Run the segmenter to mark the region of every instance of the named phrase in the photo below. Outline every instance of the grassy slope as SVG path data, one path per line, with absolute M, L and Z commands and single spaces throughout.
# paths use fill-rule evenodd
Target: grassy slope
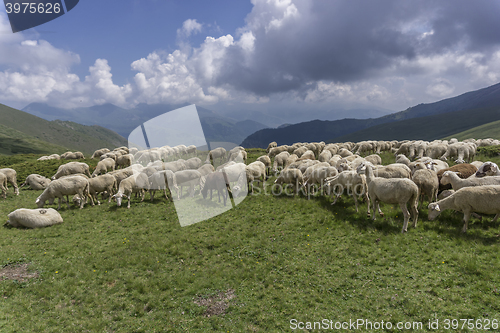
M 24 133 L 0 124 L 0 154 L 8 155 L 17 154 L 27 154 L 31 153 L 38 154 L 64 153 L 68 149 L 62 146 L 53 144 L 28 136 Z
M 262 194 L 248 197 L 236 208 L 209 220 L 183 228 L 179 226 L 173 204 L 158 198 L 154 202 L 133 200 L 131 210 L 106 203 L 97 207 L 61 209 L 64 224 L 39 230 L 22 230 L 4 227 L 0 234 L 0 266 L 28 261 L 40 274 L 38 278 L 24 282 L 0 281 L 0 332 L 98 332 L 289 332 L 291 318 L 301 321 L 318 321 L 324 318 L 346 321 L 364 318 L 374 321 L 423 321 L 438 318 L 442 325 L 445 318 L 500 319 L 500 278 L 497 272 L 500 265 L 498 239 L 500 228 L 485 217 L 482 223 L 475 219 L 466 235 L 460 234 L 462 214 L 445 212 L 434 222 L 426 221 L 427 208 L 421 209 L 417 228 L 410 227 L 407 234 L 401 235 L 402 218 L 400 208 L 390 205 L 381 205 L 386 217 L 371 221 L 361 212 L 356 214 L 352 199 L 343 196 L 333 207 L 329 198 L 279 197 Z M 57 168 L 59 161 L 34 162 L 35 156 L 14 156 L 0 160 L 1 165 L 9 164 L 22 173 L 19 183 L 28 170 L 51 176 Z M 194 300 L 208 297 L 233 288 L 236 297 L 232 300 L 225 316 L 204 316 L 205 307 L 195 305 Z M 18 207 L 35 208 L 34 201 L 41 192 L 23 189 L 17 198 L 10 189 L 7 200 L 0 199 L 0 215 L 5 219 L 7 214 Z M 254 161 L 261 151 L 252 150 L 249 162 Z M 390 154 L 383 154 L 385 162 L 394 160 Z M 442 329 L 433 332 L 448 332 Z
M 356 142 L 364 140 L 395 140 L 414 139 L 429 140 L 438 139 L 464 131 L 483 124 L 498 120 L 500 119 L 500 110 L 497 106 L 490 108 L 486 108 L 458 111 L 437 115 L 411 119 L 374 126 L 354 133 L 333 138 L 328 142 L 340 142 L 351 141 Z
M 446 137 L 447 140 L 453 137 L 459 140 L 464 140 L 468 138 L 473 138 L 480 139 L 489 138 L 500 139 L 500 120 L 475 127 L 465 131 Z
M 114 148 L 111 143 L 116 146 L 120 146 L 128 142 L 115 133 L 106 129 L 95 126 L 85 126 L 69 122 L 58 122 L 56 121 L 50 122 L 21 111 L 0 104 L 0 114 L 1 124 L 5 126 L 16 130 L 25 134 L 28 139 L 36 139 L 48 142 L 54 145 L 60 145 L 66 147 L 66 150 L 78 150 L 87 153 L 91 153 L 96 149 L 104 147 Z

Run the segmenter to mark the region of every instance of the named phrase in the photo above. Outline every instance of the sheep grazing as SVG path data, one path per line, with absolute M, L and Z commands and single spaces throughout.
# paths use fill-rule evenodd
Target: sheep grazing
M 116 163 L 114 159 L 110 158 L 106 158 L 104 159 L 99 161 L 94 171 L 91 176 L 91 177 L 95 177 L 99 175 L 100 174 L 104 174 L 110 170 L 113 171 L 115 170 L 115 165 Z
M 289 151 L 284 151 L 275 156 L 273 165 L 272 170 L 273 174 L 275 175 L 280 171 L 284 169 L 287 160 L 290 156 L 291 155 L 287 152 Z
M 60 178 L 60 177 L 74 174 L 81 173 L 87 175 L 90 179 L 91 175 L 89 171 L 89 167 L 86 163 L 80 162 L 70 162 L 59 166 L 58 170 L 55 175 L 50 179 L 54 180 Z
M 111 195 L 116 191 L 117 187 L 117 183 L 115 177 L 112 175 L 106 174 L 97 177 L 88 179 L 89 185 L 89 193 L 91 200 L 91 205 L 94 206 L 94 202 L 97 201 L 97 204 L 100 205 L 100 203 L 97 198 L 98 193 L 106 192 Z M 108 203 L 112 200 L 110 195 Z
M 121 167 L 127 167 L 133 164 L 134 160 L 134 156 L 131 154 L 124 154 L 126 155 L 122 155 L 116 158 L 116 168 Z
M 479 178 L 481 177 L 490 176 L 500 176 L 500 170 L 497 164 L 492 162 L 485 162 L 479 167 L 475 175 Z
M 495 224 L 500 214 L 500 185 L 485 185 L 483 186 L 462 188 L 451 195 L 437 202 L 428 204 L 428 219 L 431 221 L 435 219 L 442 211 L 449 209 L 462 212 L 464 213 L 464 224 L 462 232 L 467 232 L 468 224 L 472 213 L 495 214 L 495 218 L 491 221 Z
M 298 156 L 294 154 L 292 154 L 286 159 L 283 169 L 285 169 L 289 167 L 289 166 L 298 160 Z
M 141 202 L 144 201 L 144 190 L 149 190 L 149 180 L 146 174 L 142 173 L 137 173 L 121 181 L 117 193 L 112 196 L 116 201 L 119 208 L 122 202 L 123 197 L 127 198 L 128 200 L 127 208 L 129 209 L 130 207 L 131 193 L 139 193 L 141 197 Z
M 223 162 L 226 157 L 227 150 L 222 147 L 218 147 L 210 151 L 205 162 L 206 163 L 210 163 L 214 164 L 217 159 L 220 159 L 220 163 L 224 163 Z
M 78 152 L 67 152 L 59 156 L 63 159 L 68 159 L 66 160 L 73 159 L 83 159 L 85 158 L 83 154 L 84 153 Z
M 290 184 L 294 185 L 293 189 L 296 196 L 298 194 L 299 190 L 303 185 L 304 182 L 302 172 L 298 169 L 284 169 L 280 174 L 275 181 L 275 184 L 281 185 L 286 184 L 284 188 L 286 191 L 286 187 Z M 280 189 L 280 195 L 282 191 Z M 274 189 L 273 192 L 274 194 Z
M 284 151 L 288 151 L 288 147 L 287 145 L 283 145 L 283 146 L 274 147 L 269 150 L 268 155 L 271 159 L 273 158 L 280 153 Z
M 480 178 L 472 177 L 465 179 L 461 179 L 457 172 L 447 171 L 443 173 L 440 183 L 443 185 L 451 184 L 453 190 L 457 191 L 464 187 L 469 187 L 489 185 L 500 185 L 500 176 L 493 176 Z
M 353 170 L 343 171 L 337 174 L 337 176 L 331 177 L 325 179 L 325 185 L 327 189 L 327 193 L 334 195 L 335 193 L 335 198 L 331 205 L 334 205 L 345 190 L 347 189 L 348 195 L 352 195 L 355 203 L 356 212 L 358 212 L 358 202 L 357 197 L 360 195 L 364 197 L 367 202 L 367 215 L 370 216 L 369 205 L 370 207 L 369 198 L 367 192 L 366 176 L 363 174 L 359 174 Z
M 413 226 L 416 227 L 418 218 L 418 212 L 417 208 L 419 193 L 418 187 L 412 180 L 404 178 L 389 178 L 375 177 L 371 164 L 366 166 L 365 172 L 368 189 L 368 194 L 372 207 L 372 219 L 375 220 L 375 210 L 377 207 L 380 216 L 385 216 L 380 209 L 379 202 L 383 202 L 391 204 L 399 204 L 404 216 L 404 222 L 402 230 L 402 233 L 407 232 L 407 228 L 410 217 L 407 206 L 408 202 L 410 203 L 411 214 L 413 221 Z
M 382 161 L 380 156 L 376 154 L 373 154 L 363 158 L 367 161 L 373 164 L 374 165 L 381 165 L 382 163 Z
M 303 160 L 307 159 L 311 160 L 315 160 L 315 155 L 313 151 L 311 150 L 307 150 L 300 156 L 299 160 Z
M 14 169 L 8 168 L 2 168 L 1 170 L 0 168 L 0 173 L 2 173 L 5 175 L 7 182 L 7 183 L 11 184 L 14 188 L 14 191 L 16 195 L 19 195 L 19 190 L 17 184 L 17 173 Z
M 266 153 L 269 153 L 270 149 L 275 148 L 273 147 L 277 147 L 277 143 L 273 141 L 274 142 L 269 143 L 267 149 L 266 148 Z
M 255 161 L 255 162 L 249 164 L 245 169 L 247 190 L 250 189 L 250 185 L 252 185 L 252 193 L 254 193 L 254 187 L 253 185 L 254 181 L 258 180 L 262 182 L 263 185 L 266 179 L 266 169 L 265 164 L 259 161 Z
M 14 227 L 39 228 L 55 225 L 63 222 L 61 215 L 55 210 L 51 208 L 45 209 L 30 209 L 20 208 L 8 214 L 8 219 L 7 223 Z
M 25 183 L 21 184 L 19 188 L 21 188 L 27 185 L 32 189 L 35 190 L 44 190 L 50 184 L 51 180 L 45 177 L 38 174 L 31 174 L 26 178 Z
M 78 194 L 82 198 L 87 198 L 89 195 L 89 184 L 88 180 L 82 177 L 78 176 L 74 176 L 55 180 L 51 182 L 40 196 L 36 199 L 36 203 L 39 209 L 44 207 L 45 201 L 49 200 L 59 199 L 58 204 L 58 210 L 61 209 L 61 203 L 64 196 L 66 196 L 68 208 L 69 210 L 69 195 Z M 80 209 L 82 209 L 85 203 L 83 199 L 80 205 Z
M 408 166 L 411 162 L 404 154 L 400 154 L 396 156 L 396 160 L 395 163 L 399 163 L 404 164 Z
M 158 171 L 154 173 L 148 177 L 150 198 L 153 202 L 156 190 L 163 190 L 166 199 L 172 201 L 173 199 L 171 195 L 169 196 L 167 190 L 171 193 L 170 188 L 174 188 L 178 194 L 179 191 L 173 171 L 167 170 L 161 170 L 163 171 Z
M 257 160 L 258 161 L 262 162 L 265 166 L 266 170 L 266 177 L 270 175 L 271 173 L 271 160 L 268 155 L 265 155 L 258 157 Z M 276 161 L 276 158 L 275 159 Z
M 210 164 L 205 164 L 203 165 L 197 169 L 203 177 L 211 173 L 215 172 L 215 171 L 214 167 Z
M 212 191 L 217 189 L 219 202 L 220 204 L 220 197 L 222 193 L 224 204 L 225 207 L 226 205 L 228 193 L 230 192 L 229 182 L 226 175 L 223 170 L 222 172 L 218 172 L 212 173 L 207 175 L 204 185 L 201 191 L 203 198 L 206 199 L 207 197 L 208 191 L 210 191 L 210 200 L 212 200 Z
M 437 173 L 433 170 L 428 169 L 424 163 L 420 162 L 416 164 L 412 177 L 413 182 L 418 186 L 420 195 L 420 202 L 422 205 L 424 194 L 428 197 L 429 202 L 436 200 L 439 187 L 439 181 L 437 175 Z
M 182 195 L 183 186 L 190 186 L 190 197 L 194 197 L 195 190 L 195 186 L 198 185 L 202 186 L 202 176 L 200 172 L 196 170 L 182 170 L 174 173 L 177 185 L 180 186 L 180 191 L 177 192 L 177 197 L 179 200 Z
M 202 162 L 198 157 L 194 157 L 185 161 L 186 168 L 188 169 L 195 170 L 201 167 L 203 163 Z
M 309 195 L 312 185 L 319 185 L 319 188 L 323 187 L 326 178 L 335 177 L 338 173 L 337 168 L 330 166 L 323 166 L 318 164 L 308 168 L 303 176 L 304 180 L 304 188 L 305 186 Z
M 6 198 L 7 186 L 7 177 L 2 173 L 0 173 L 0 188 L 2 192 L 2 195 L 4 199 Z
M 411 178 L 411 171 L 409 167 L 403 164 L 392 164 L 385 166 L 373 166 L 371 163 L 367 162 L 366 163 L 362 163 L 358 166 L 357 171 L 358 173 L 362 173 L 368 165 L 370 165 L 376 177 L 387 178 L 387 179 L 394 178 Z
M 101 148 L 103 149 L 99 149 L 95 151 L 91 157 L 92 159 L 96 158 L 100 158 L 103 154 L 110 152 L 111 151 L 107 148 Z

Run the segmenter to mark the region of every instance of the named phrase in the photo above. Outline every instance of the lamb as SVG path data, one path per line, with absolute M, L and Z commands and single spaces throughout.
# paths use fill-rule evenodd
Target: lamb
M 206 199 L 209 190 L 210 192 L 210 200 L 212 200 L 212 191 L 217 189 L 219 202 L 221 201 L 220 199 L 221 193 L 222 195 L 225 207 L 227 201 L 228 193 L 230 190 L 228 178 L 224 172 L 215 172 L 207 175 L 204 185 L 201 191 L 203 198 Z
M 257 160 L 258 161 L 262 162 L 265 166 L 266 170 L 266 179 L 271 173 L 271 169 L 272 163 L 271 165 L 271 160 L 268 155 L 265 155 L 258 157 Z M 276 161 L 276 158 L 275 159 Z
M 94 202 L 97 201 L 97 204 L 100 205 L 100 203 L 97 198 L 97 193 L 107 192 L 110 196 L 108 202 L 111 202 L 111 196 L 117 188 L 117 183 L 115 178 L 113 175 L 105 174 L 88 180 L 89 184 L 89 193 L 91 200 L 91 205 L 94 206 Z
M 290 155 L 287 150 L 283 152 L 279 153 L 274 159 L 272 170 L 275 175 L 280 171 L 283 170 L 286 164 L 287 159 L 291 156 Z
M 144 189 L 149 190 L 149 181 L 147 176 L 143 173 L 137 173 L 121 181 L 117 193 L 112 196 L 112 198 L 116 199 L 117 205 L 119 208 L 121 205 L 123 196 L 128 199 L 127 209 L 131 208 L 130 207 L 131 193 L 139 193 L 142 198 L 141 203 L 144 199 Z
M 418 218 L 418 212 L 417 208 L 419 193 L 418 187 L 412 180 L 404 178 L 392 178 L 388 179 L 380 177 L 375 177 L 373 170 L 371 165 L 366 165 L 366 179 L 368 187 L 368 195 L 372 205 L 373 220 L 375 220 L 375 209 L 378 208 L 379 216 L 385 216 L 380 209 L 379 202 L 385 202 L 391 204 L 399 204 L 404 216 L 404 221 L 402 231 L 402 233 L 407 232 L 407 227 L 410 216 L 407 207 L 407 203 L 410 202 L 410 208 L 413 221 L 413 226 L 416 227 Z
M 51 180 L 38 174 L 31 174 L 26 178 L 25 182 L 19 187 L 21 188 L 27 185 L 32 189 L 35 190 L 43 190 L 50 184 Z
M 500 170 L 497 164 L 492 162 L 487 162 L 483 163 L 478 169 L 475 175 L 480 178 L 480 177 L 491 176 L 500 176 Z
M 274 142 L 269 143 L 269 144 L 266 150 L 266 153 L 269 153 L 270 149 L 275 148 L 273 147 L 277 147 L 277 143 L 273 141 Z
M 218 159 L 219 157 L 221 163 L 223 162 L 226 156 L 226 149 L 222 148 L 223 147 L 218 147 L 218 148 L 211 150 L 208 155 L 205 163 L 210 163 L 214 164 L 217 158 Z
M 6 178 L 8 183 L 9 183 L 14 187 L 14 191 L 16 195 L 19 195 L 19 190 L 17 184 L 17 173 L 14 169 L 8 168 L 2 168 L 1 170 L 0 168 L 0 173 L 2 173 L 4 174 Z
M 437 173 L 433 170 L 428 169 L 424 163 L 419 162 L 416 166 L 414 171 L 412 175 L 412 179 L 414 183 L 418 186 L 421 199 L 420 202 L 422 205 L 424 194 L 428 197 L 429 202 L 436 200 L 439 187 L 439 181 L 437 175 Z
M 284 169 L 277 178 L 274 183 L 280 185 L 286 184 L 284 188 L 285 191 L 288 184 L 290 184 L 294 185 L 294 191 L 295 195 L 297 195 L 301 186 L 303 186 L 303 177 L 302 172 L 298 169 Z M 281 189 L 279 194 L 281 194 L 282 190 Z M 273 192 L 274 194 L 274 189 Z
M 325 179 L 325 185 L 327 189 L 328 194 L 336 195 L 336 196 L 331 205 L 335 204 L 346 188 L 348 192 L 348 195 L 352 195 L 354 199 L 355 204 L 356 212 L 358 212 L 358 203 L 357 196 L 362 195 L 367 202 L 367 215 L 370 216 L 369 205 L 370 207 L 369 198 L 367 192 L 366 176 L 363 174 L 359 174 L 353 170 L 343 171 L 337 174 L 337 176 L 332 177 Z M 335 189 L 339 188 L 339 190 Z
M 177 198 L 180 199 L 182 192 L 183 186 L 190 186 L 191 197 L 194 197 L 195 190 L 195 186 L 198 185 L 202 186 L 202 176 L 200 172 L 196 170 L 182 170 L 174 173 L 177 185 L 180 186 L 180 191 L 177 192 Z
M 106 158 L 104 159 L 99 161 L 94 171 L 91 176 L 91 177 L 95 177 L 99 175 L 100 174 L 104 174 L 111 169 L 112 172 L 113 170 L 114 172 L 116 163 L 114 159 L 110 158 Z
M 2 192 L 2 194 L 4 199 L 6 198 L 7 184 L 7 177 L 2 173 L 0 173 L 0 188 Z
M 63 222 L 61 215 L 57 211 L 52 208 L 44 209 L 30 209 L 20 208 L 8 214 L 8 219 L 7 223 L 14 227 L 39 228 L 55 225 Z
M 59 166 L 58 170 L 55 175 L 50 179 L 54 180 L 57 179 L 63 176 L 80 173 L 82 173 L 88 176 L 89 177 L 91 177 L 89 170 L 89 166 L 85 163 L 81 162 L 70 162 Z
M 486 214 L 496 214 L 492 222 L 495 223 L 500 215 L 500 185 L 483 185 L 485 186 L 463 188 L 457 191 L 448 197 L 434 203 L 430 203 L 428 207 L 428 219 L 431 221 L 435 219 L 442 211 L 449 209 L 462 212 L 464 213 L 464 224 L 462 232 L 466 233 L 472 212 Z
M 37 198 L 35 203 L 38 205 L 38 208 L 43 208 L 45 201 L 50 200 L 59 199 L 58 204 L 58 210 L 62 209 L 61 208 L 61 203 L 63 199 L 63 196 L 66 196 L 68 208 L 69 210 L 69 195 L 78 194 L 82 198 L 87 198 L 89 195 L 89 184 L 88 180 L 82 177 L 78 176 L 74 176 L 55 180 L 50 183 L 41 195 Z M 82 200 L 80 204 L 80 209 L 82 209 L 85 203 L 85 200 Z
M 500 185 L 500 176 L 493 176 L 481 178 L 471 177 L 472 178 L 461 179 L 456 172 L 449 171 L 444 172 L 440 181 L 444 185 L 451 184 L 453 190 L 457 191 L 464 187 L 469 187 L 489 185 Z

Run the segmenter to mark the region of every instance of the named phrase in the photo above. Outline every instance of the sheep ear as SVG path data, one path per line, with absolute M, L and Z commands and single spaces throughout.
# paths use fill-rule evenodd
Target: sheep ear
M 456 174 L 460 176 L 462 174 L 459 172 L 455 172 Z
M 37 203 L 35 204 L 39 203 L 40 199 L 38 198 L 37 198 L 35 203 Z
M 438 211 L 439 213 L 441 211 L 439 206 L 437 203 L 436 206 L 435 205 L 434 210 Z

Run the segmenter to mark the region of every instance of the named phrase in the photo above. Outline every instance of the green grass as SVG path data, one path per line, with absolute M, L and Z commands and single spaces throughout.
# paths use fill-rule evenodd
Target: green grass
M 442 324 L 445 318 L 500 319 L 499 226 L 490 223 L 491 217 L 473 220 L 466 235 L 461 233 L 461 213 L 445 212 L 434 222 L 426 221 L 427 208 L 421 209 L 417 229 L 409 227 L 407 234 L 401 234 L 402 212 L 393 205 L 381 205 L 386 217 L 373 221 L 366 218 L 363 206 L 357 214 L 352 199 L 344 196 L 332 207 L 330 198 L 322 197 L 312 198 L 264 195 L 248 197 L 234 209 L 211 219 L 183 228 L 179 226 L 173 204 L 157 197 L 154 202 L 133 200 L 130 209 L 106 203 L 95 207 L 60 209 L 65 223 L 53 227 L 31 230 L 3 227 L 0 233 L 0 266 L 30 263 L 31 270 L 39 272 L 39 277 L 22 283 L 12 280 L 0 281 L 0 332 L 290 332 L 290 320 L 319 321 L 326 318 L 335 321 L 363 318 L 373 321 L 422 321 L 438 318 Z M 1 158 L 2 165 L 14 165 L 19 173 L 26 174 L 38 164 L 38 172 L 50 177 L 58 167 L 55 161 L 35 162 L 36 156 L 15 156 Z M 0 212 L 5 221 L 8 213 L 19 207 L 36 208 L 34 201 L 41 192 L 23 189 L 18 197 L 14 196 L 11 187 L 6 200 L 0 199 Z M 225 315 L 204 316 L 206 308 L 194 302 L 230 290 L 234 290 L 235 298 L 231 299 Z M 251 150 L 248 162 L 255 160 L 263 150 Z M 390 154 L 382 154 L 385 161 L 394 161 Z M 442 327 L 434 332 L 450 332 Z M 491 159 L 480 155 L 479 160 Z
M 456 138 L 460 141 L 470 138 L 483 139 L 489 138 L 498 139 L 500 138 L 500 128 L 499 130 L 500 121 L 495 121 L 479 126 L 470 129 L 450 136 L 444 139 Z

